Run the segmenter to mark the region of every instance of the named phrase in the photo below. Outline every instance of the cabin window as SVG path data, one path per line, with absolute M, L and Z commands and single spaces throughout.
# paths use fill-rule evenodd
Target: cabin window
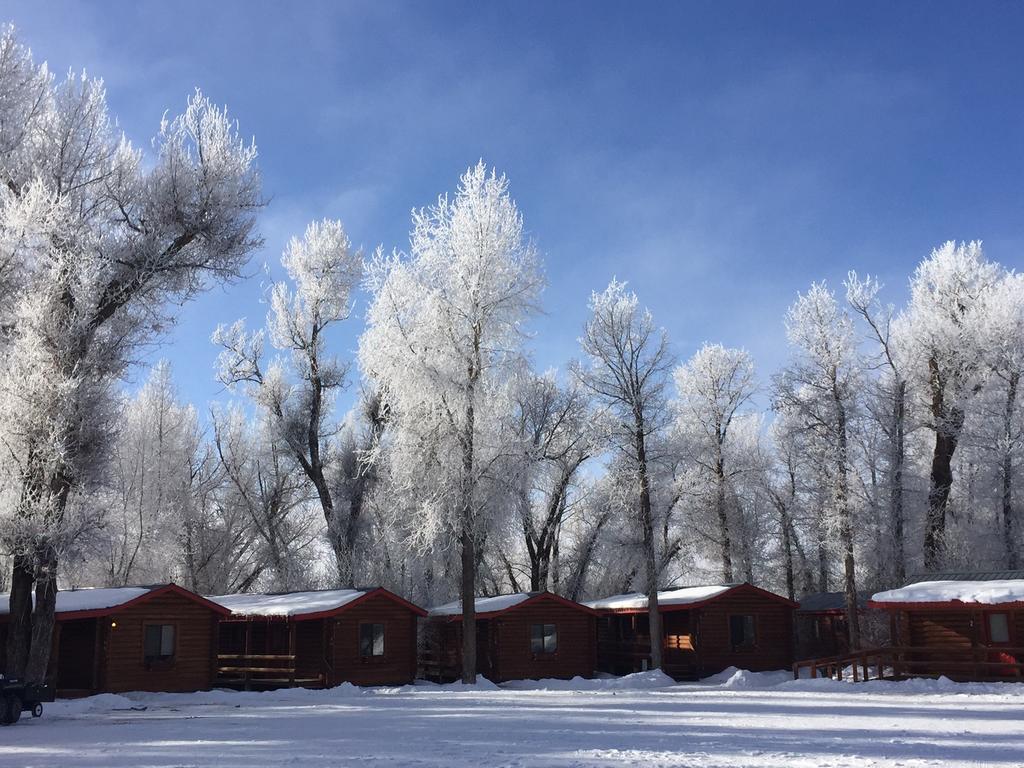
M 384 624 L 380 623 L 365 623 L 360 625 L 360 655 L 363 657 L 379 657 L 384 655 L 385 641 L 385 635 Z
M 756 624 L 754 615 L 733 615 L 729 617 L 730 625 L 730 637 L 731 645 L 734 650 L 739 649 L 751 648 L 756 645 Z
M 1004 613 L 993 613 L 988 615 L 988 619 L 989 641 L 993 643 L 1009 643 L 1010 639 L 1009 634 L 1009 627 L 1008 614 Z
M 531 652 L 534 654 L 548 654 L 555 653 L 557 649 L 557 632 L 556 625 L 552 624 L 533 624 L 531 627 Z
M 165 661 L 173 658 L 175 650 L 175 625 L 146 625 L 144 632 L 144 657 L 147 662 L 160 661 Z

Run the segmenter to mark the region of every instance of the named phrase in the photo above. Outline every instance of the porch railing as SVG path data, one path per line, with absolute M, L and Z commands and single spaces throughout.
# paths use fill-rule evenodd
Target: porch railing
M 235 687 L 242 687 L 247 690 L 254 686 L 262 687 L 323 684 L 322 676 L 301 678 L 297 676 L 296 659 L 295 654 L 218 654 L 217 659 L 217 680 L 219 684 Z
M 839 656 L 799 661 L 793 664 L 793 675 L 798 679 L 806 669 L 810 678 L 851 679 L 855 682 L 877 679 L 904 679 L 910 677 L 936 677 L 941 675 L 965 681 L 1024 681 L 1024 648 L 1010 647 L 985 647 L 940 649 L 932 647 L 895 646 L 880 648 L 866 649 Z

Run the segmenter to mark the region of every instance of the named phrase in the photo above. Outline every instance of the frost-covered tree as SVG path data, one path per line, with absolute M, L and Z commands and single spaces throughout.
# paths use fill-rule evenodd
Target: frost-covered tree
M 924 528 L 924 566 L 929 571 L 942 566 L 948 501 L 953 481 L 953 460 L 965 422 L 968 402 L 981 390 L 985 356 L 983 328 L 988 296 L 1002 276 L 1000 267 L 985 258 L 980 242 L 962 243 L 947 242 L 934 250 L 917 268 L 911 280 L 911 297 L 906 312 L 905 343 L 913 374 L 917 376 L 935 437 L 931 461 L 927 516 Z
M 606 408 L 611 426 L 610 439 L 619 457 L 627 463 L 636 490 L 632 523 L 640 529 L 645 591 L 648 597 L 652 661 L 653 669 L 662 665 L 661 627 L 657 601 L 660 569 L 655 532 L 655 518 L 652 500 L 652 463 L 649 454 L 650 443 L 664 432 L 669 420 L 666 403 L 667 377 L 673 363 L 665 331 L 655 326 L 651 313 L 640 305 L 636 294 L 627 290 L 626 284 L 613 279 L 604 291 L 593 293 L 589 303 L 590 315 L 580 341 L 586 360 L 574 368 L 578 379 Z
M 777 410 L 786 411 L 816 437 L 822 453 L 823 465 L 830 478 L 828 485 L 827 515 L 822 519 L 836 532 L 843 557 L 844 585 L 848 613 L 850 648 L 859 648 L 859 631 L 851 485 L 852 473 L 850 439 L 851 423 L 856 415 L 858 391 L 863 376 L 853 321 L 839 306 L 832 292 L 824 284 L 813 284 L 808 292 L 799 296 L 786 314 L 786 333 L 796 355 L 774 381 L 774 396 Z
M 213 413 L 213 441 L 224 477 L 218 496 L 220 507 L 242 512 L 255 536 L 248 544 L 256 550 L 250 558 L 252 568 L 247 579 L 250 585 L 258 582 L 263 588 L 274 592 L 312 587 L 314 569 L 304 556 L 312 549 L 312 542 L 321 532 L 305 506 L 310 494 L 305 476 L 285 444 L 275 439 L 273 423 L 267 424 L 267 414 L 260 414 L 260 420 L 250 423 L 241 409 L 236 407 Z
M 734 536 L 728 506 L 730 492 L 729 485 L 735 469 L 727 464 L 731 446 L 731 430 L 733 422 L 750 400 L 756 389 L 753 361 L 745 350 L 730 349 L 718 344 L 706 344 L 674 373 L 678 396 L 676 410 L 677 428 L 686 435 L 690 459 L 699 471 L 701 481 L 710 487 L 709 500 L 717 530 L 722 576 L 725 583 L 731 583 L 734 577 L 733 560 Z
M 212 279 L 234 279 L 259 240 L 253 234 L 255 212 L 261 205 L 255 146 L 244 144 L 227 113 L 196 92 L 180 116 L 163 121 L 154 143 L 155 157 L 146 158 L 126 140 L 108 115 L 103 82 L 72 74 L 59 84 L 7 30 L 0 44 L 0 264 L 16 263 L 14 287 L 3 307 L 6 342 L 0 367 L 0 441 L 6 458 L 0 483 L 0 514 L 5 546 L 14 553 L 7 669 L 34 681 L 44 678 L 50 651 L 60 552 L 72 545 L 95 510 L 86 495 L 101 477 L 114 427 L 115 385 L 141 343 L 153 341 L 172 320 L 167 304 L 188 301 Z
M 344 510 L 346 522 L 343 537 L 354 559 L 353 571 L 369 577 L 369 559 L 375 559 L 377 553 L 368 550 L 361 544 L 373 530 L 380 531 L 373 518 L 373 504 L 380 486 L 381 464 L 380 447 L 388 421 L 388 410 L 379 392 L 364 390 L 355 406 L 345 418 L 336 442 L 336 456 L 329 479 L 335 503 Z M 387 498 L 380 500 L 383 505 L 389 503 Z
M 996 447 L 993 458 L 999 469 L 999 503 L 1001 522 L 1001 536 L 1007 569 L 1019 568 L 1021 555 L 1021 525 L 1014 490 L 1014 479 L 1020 457 L 1024 447 L 1024 421 L 1022 417 L 1020 385 L 1024 370 L 1024 275 L 1014 273 L 1006 276 L 992 289 L 987 298 L 987 307 L 984 313 L 982 334 L 996 407 L 993 416 L 995 439 L 989 442 Z
M 559 385 L 552 372 L 539 376 L 524 376 L 522 385 L 514 397 L 515 405 L 514 423 L 516 435 L 523 443 L 523 467 L 514 477 L 519 481 L 515 490 L 523 538 L 529 564 L 529 588 L 534 591 L 555 588 L 562 578 L 557 569 L 563 528 L 571 503 L 572 485 L 582 466 L 600 446 L 600 431 L 594 423 L 594 415 L 584 392 L 575 381 L 565 387 Z
M 183 521 L 181 513 L 194 503 L 194 495 L 204 493 L 198 486 L 211 480 L 210 460 L 194 408 L 179 403 L 168 363 L 160 362 L 154 369 L 149 379 L 136 396 L 124 403 L 105 483 L 97 493 L 97 499 L 104 512 L 101 553 L 94 565 L 102 564 L 102 574 L 96 574 L 106 585 L 119 586 L 136 583 L 156 583 L 173 579 L 180 563 L 178 539 Z
M 326 335 L 331 327 L 349 318 L 352 308 L 351 295 L 362 277 L 362 255 L 353 249 L 340 221 L 325 220 L 309 224 L 302 239 L 292 237 L 281 259 L 292 285 L 281 281 L 274 285 L 266 324 L 272 346 L 282 354 L 270 361 L 264 359 L 264 331 L 246 332 L 242 320 L 229 327 L 219 326 L 212 340 L 223 347 L 218 378 L 228 387 L 241 386 L 262 410 L 273 429 L 274 437 L 287 447 L 316 492 L 326 522 L 328 538 L 335 558 L 338 585 L 352 587 L 358 579 L 353 567 L 356 558 L 354 534 L 359 521 L 350 519 L 351 509 L 339 508 L 330 481 L 338 424 L 331 419 L 334 397 L 346 384 L 349 365 L 327 351 Z
M 582 488 L 578 501 L 579 511 L 570 522 L 572 543 L 564 557 L 568 576 L 565 580 L 562 594 L 573 600 L 583 600 L 585 596 L 598 597 L 622 590 L 623 574 L 634 570 L 635 557 L 628 556 L 636 549 L 631 542 L 625 544 L 614 529 L 616 522 L 625 521 L 624 509 L 621 504 L 620 488 L 611 479 L 610 473 L 581 481 Z
M 522 217 L 510 196 L 506 179 L 480 163 L 465 172 L 453 197 L 441 196 L 435 205 L 414 212 L 409 254 L 377 255 L 367 284 L 373 295 L 358 353 L 363 371 L 381 390 L 392 428 L 391 475 L 401 486 L 421 488 L 423 494 L 410 510 L 417 520 L 420 544 L 431 547 L 458 548 L 463 623 L 462 672 L 464 682 L 475 681 L 476 659 L 475 598 L 479 543 L 487 537 L 497 511 L 495 491 L 503 460 L 509 455 L 508 427 L 513 409 L 513 377 L 521 366 L 522 322 L 536 307 L 542 281 L 536 249 L 524 236 Z
M 888 507 L 891 529 L 893 577 L 896 583 L 903 583 L 906 575 L 906 513 L 904 501 L 904 477 L 906 469 L 906 443 L 908 428 L 907 406 L 908 394 L 908 364 L 899 343 L 898 327 L 904 318 L 898 318 L 892 305 L 883 306 L 877 297 L 882 287 L 878 280 L 868 276 L 861 278 L 851 270 L 845 283 L 848 303 L 861 318 L 877 348 L 877 365 L 882 371 L 873 383 L 877 398 L 883 404 L 878 422 L 888 441 Z
M 807 433 L 797 413 L 781 410 L 769 428 L 770 449 L 766 451 L 759 480 L 763 483 L 770 503 L 778 515 L 779 547 L 786 594 L 791 600 L 813 589 L 814 581 L 804 542 L 806 538 L 805 533 L 812 525 L 808 520 L 806 479 L 809 475 L 807 463 L 812 460 L 806 445 Z

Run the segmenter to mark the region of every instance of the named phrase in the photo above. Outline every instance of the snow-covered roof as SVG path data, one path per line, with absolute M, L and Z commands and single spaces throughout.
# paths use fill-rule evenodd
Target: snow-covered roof
M 889 604 L 920 603 L 947 603 L 956 602 L 989 605 L 1024 602 L 1024 579 L 1005 579 L 1001 580 L 944 580 L 926 581 L 910 584 L 904 587 L 875 594 L 871 602 Z
M 239 615 L 274 617 L 293 617 L 330 612 L 341 608 L 364 596 L 370 590 L 360 589 L 341 589 L 271 594 L 243 594 L 212 596 L 208 599 Z
M 518 593 L 491 597 L 476 597 L 475 602 L 475 609 L 477 614 L 501 612 L 520 604 L 541 593 Z M 429 609 L 428 614 L 432 616 L 448 616 L 461 615 L 462 611 L 461 601 L 455 601 Z
M 200 596 L 174 584 L 116 587 L 110 588 L 79 588 L 67 590 L 58 590 L 55 611 L 58 617 L 67 617 L 72 614 L 87 614 L 91 616 L 103 615 L 142 598 L 170 593 L 178 594 L 220 612 L 221 608 L 213 604 Z M 0 616 L 9 614 L 10 594 L 0 594 Z
M 719 596 L 735 587 L 735 585 L 706 585 L 688 587 L 658 592 L 658 601 L 660 607 L 680 606 L 703 602 Z M 584 603 L 595 610 L 645 610 L 648 606 L 648 599 L 645 593 L 629 593 L 628 594 L 616 595 Z
M 63 613 L 106 609 L 116 607 L 142 596 L 152 591 L 153 587 L 120 587 L 118 588 L 87 588 L 58 591 L 56 598 L 56 613 Z M 9 594 L 0 594 L 0 614 L 9 614 Z

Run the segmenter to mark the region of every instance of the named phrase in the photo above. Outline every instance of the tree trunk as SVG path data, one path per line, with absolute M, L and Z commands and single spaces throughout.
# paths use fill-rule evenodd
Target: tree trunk
M 1005 451 L 1002 464 L 1002 511 L 1003 535 L 1007 568 L 1013 570 L 1019 567 L 1018 545 L 1015 534 L 1012 479 L 1013 475 L 1013 462 L 1012 455 L 1013 433 L 1012 419 L 1015 407 L 1020 374 L 1012 373 L 1009 377 L 1004 416 L 1004 429 Z
M 34 581 L 34 571 L 31 555 L 16 554 L 13 559 L 10 599 L 10 615 L 6 648 L 6 673 L 11 677 L 23 678 L 27 666 L 31 644 L 32 628 L 32 593 Z
M 292 446 L 301 467 L 315 487 L 327 527 L 327 533 L 334 556 L 337 570 L 337 586 L 344 588 L 354 588 L 354 576 L 350 554 L 347 550 L 343 533 L 339 528 L 333 497 L 325 477 L 320 443 L 324 388 L 316 352 L 310 351 L 308 359 L 311 390 L 309 415 L 306 424 L 306 439 L 305 452 L 297 446 Z M 310 349 L 315 350 L 319 327 L 314 323 Z
M 476 684 L 477 648 L 475 607 L 477 562 L 476 555 L 475 524 L 473 511 L 474 495 L 475 443 L 475 388 L 480 372 L 480 331 L 476 327 L 474 335 L 474 358 L 469 367 L 467 381 L 465 421 L 462 438 L 462 475 L 460 520 L 461 532 L 461 587 L 462 627 L 462 683 Z
M 778 505 L 781 517 L 782 539 L 787 597 L 791 600 L 795 600 L 795 577 L 793 547 L 791 531 L 791 526 L 788 509 L 786 509 L 785 504 L 780 501 Z
M 931 469 L 924 543 L 924 564 L 926 571 L 935 571 L 941 568 L 944 556 L 945 542 L 946 510 L 953 480 L 951 464 L 958 442 L 959 430 L 955 432 L 940 425 L 937 428 Z
M 824 592 L 829 591 L 829 572 L 828 551 L 826 539 L 827 531 L 824 519 L 825 513 L 823 509 L 818 512 L 818 538 L 817 549 L 818 571 L 818 590 Z
M 947 505 L 953 480 L 952 462 L 965 417 L 963 409 L 955 407 L 947 409 L 945 395 L 946 383 L 939 370 L 938 365 L 934 359 L 929 362 L 931 378 L 931 414 L 936 434 L 931 467 L 927 514 L 924 535 L 924 565 L 927 572 L 940 569 L 944 558 L 946 517 Z
M 542 577 L 541 572 L 542 565 L 539 554 L 535 549 L 530 552 L 530 591 L 537 591 L 541 590 Z
M 639 500 L 643 538 L 644 556 L 646 567 L 649 625 L 651 652 L 651 669 L 658 669 L 662 667 L 663 643 L 660 614 L 658 604 L 658 573 L 652 509 L 643 424 L 642 419 L 638 419 L 635 435 L 636 443 L 636 454 L 639 478 Z
M 900 379 L 897 383 L 893 406 L 892 452 L 891 463 L 890 508 L 893 527 L 894 559 L 894 577 L 896 583 L 902 585 L 906 579 L 905 524 L 903 501 L 903 475 L 905 459 L 905 426 L 906 382 Z
M 45 683 L 52 649 L 57 589 L 57 571 L 58 559 L 56 550 L 48 541 L 41 545 L 37 554 L 38 566 L 35 588 L 35 606 L 32 614 L 31 647 L 24 675 L 25 680 L 32 683 Z
M 559 533 L 560 531 L 556 529 L 551 549 L 550 568 L 550 579 L 551 591 L 556 594 L 561 594 L 561 571 L 560 566 Z M 564 497 L 561 505 L 560 520 L 564 515 L 564 510 L 565 506 Z
M 531 567 L 531 591 L 542 591 L 548 588 L 553 553 L 557 546 L 558 533 L 564 510 L 564 503 L 566 491 L 578 464 L 562 469 L 558 479 L 547 500 L 543 523 L 539 534 L 535 532 L 531 521 L 525 527 L 526 543 Z M 530 514 L 527 508 L 526 514 Z
M 377 480 L 376 468 L 371 465 L 362 465 L 357 456 L 354 470 L 357 476 L 353 479 L 348 518 L 345 526 L 343 543 L 349 567 L 346 577 L 353 587 L 358 580 L 362 564 L 359 538 L 361 522 L 366 504 L 367 497 L 371 492 Z M 370 422 L 370 450 L 379 440 L 385 427 L 386 420 L 381 410 L 379 397 L 368 408 L 368 418 Z
M 461 589 L 460 593 L 462 609 L 462 682 L 468 684 L 474 684 L 476 680 L 477 656 L 475 604 L 475 542 L 471 530 L 464 530 L 461 537 Z
M 836 395 L 838 452 L 837 497 L 840 519 L 839 523 L 841 541 L 844 551 L 844 587 L 847 613 L 850 650 L 858 650 L 860 646 L 860 634 L 857 587 L 856 585 L 852 515 L 849 502 L 848 473 L 848 445 L 846 415 L 844 406 Z
M 498 556 L 502 563 L 511 589 L 515 593 L 522 591 L 519 584 L 513 565 L 504 551 L 498 550 Z
M 567 597 L 576 602 L 581 598 L 586 581 L 586 576 L 592 562 L 595 549 L 602 530 L 611 518 L 610 512 L 603 512 L 594 526 L 577 550 L 575 561 L 575 569 Z
M 715 500 L 716 512 L 719 530 L 720 547 L 723 581 L 727 584 L 732 583 L 734 577 L 731 554 L 731 537 L 726 503 L 724 461 L 719 450 L 719 455 L 716 461 L 715 470 L 716 493 Z

